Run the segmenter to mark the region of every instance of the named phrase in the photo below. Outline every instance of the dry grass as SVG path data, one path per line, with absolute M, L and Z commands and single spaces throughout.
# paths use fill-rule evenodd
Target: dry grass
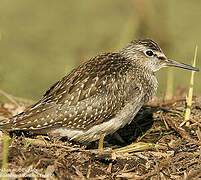
M 138 114 L 133 122 L 118 131 L 119 135 L 124 139 L 127 145 L 133 142 L 139 142 L 139 144 L 144 146 L 146 150 L 128 153 L 117 153 L 111 149 L 124 146 L 118 142 L 112 137 L 106 137 L 105 148 L 110 148 L 101 152 L 94 149 L 97 148 L 97 144 L 88 146 L 88 147 L 73 144 L 67 141 L 55 140 L 50 140 L 46 137 L 32 137 L 16 136 L 11 138 L 8 150 L 8 169 L 13 170 L 7 174 L 24 177 L 27 176 L 33 176 L 37 178 L 43 177 L 49 179 L 84 179 L 88 178 L 93 179 L 197 179 L 201 178 L 201 160 L 201 150 L 200 146 L 201 136 L 200 130 L 201 126 L 201 118 L 200 97 L 194 97 L 191 109 L 190 127 L 183 126 L 179 126 L 183 120 L 185 109 L 185 98 L 175 99 L 171 101 L 162 102 L 156 99 L 143 108 Z M 14 105 L 6 106 L 2 105 L 0 109 L 1 116 L 14 112 Z M 2 158 L 1 165 L 4 164 Z
M 184 119 L 186 123 L 186 126 L 190 126 L 190 122 L 189 122 L 191 110 L 192 101 L 193 93 L 194 83 L 194 79 L 195 71 L 192 71 L 191 73 L 191 77 L 190 81 L 189 90 L 187 102 L 187 106 L 185 114 L 185 119 Z M 197 52 L 198 48 L 196 45 L 194 57 L 193 64 L 194 68 L 196 66 Z

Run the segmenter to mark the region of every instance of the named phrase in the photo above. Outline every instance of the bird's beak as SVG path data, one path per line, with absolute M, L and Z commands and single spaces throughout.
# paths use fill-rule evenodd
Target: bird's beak
M 199 71 L 199 69 L 197 68 L 186 64 L 180 63 L 176 61 L 168 59 L 165 60 L 165 65 L 168 66 L 178 67 L 181 68 L 195 71 Z

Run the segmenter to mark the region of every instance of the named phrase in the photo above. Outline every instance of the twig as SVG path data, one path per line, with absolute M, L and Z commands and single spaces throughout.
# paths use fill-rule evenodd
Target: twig
M 72 166 L 75 171 L 75 172 L 79 177 L 84 179 L 84 177 L 81 171 L 79 170 L 78 169 L 78 168 L 73 165 Z
M 175 130 L 175 131 L 179 133 L 181 137 L 189 141 L 190 141 L 195 144 L 199 144 L 193 139 L 192 139 L 190 135 L 181 127 L 175 123 L 176 122 L 172 120 L 174 119 L 168 118 L 166 120 L 169 126 Z
M 70 152 L 72 151 L 76 151 L 82 149 L 80 148 L 75 148 L 61 145 L 57 144 L 50 144 L 48 143 L 44 140 L 37 139 L 25 138 L 25 141 L 29 142 L 33 145 L 45 147 L 54 147 L 63 148 Z
M 24 98 L 20 97 L 17 97 L 13 96 L 14 99 L 25 104 L 30 105 L 36 103 L 34 100 Z
M 14 104 L 19 107 L 20 106 L 15 100 L 12 96 L 0 89 L 0 94 L 2 94 L 4 96 Z
M 86 173 L 86 178 L 89 179 L 90 178 L 91 170 L 91 163 L 88 167 L 87 174 Z

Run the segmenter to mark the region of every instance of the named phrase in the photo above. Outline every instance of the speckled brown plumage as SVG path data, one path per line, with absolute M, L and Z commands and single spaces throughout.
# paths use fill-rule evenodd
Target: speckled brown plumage
M 56 83 L 46 92 L 41 100 L 34 105 L 18 115 L 12 118 L 0 122 L 0 129 L 5 131 L 24 130 L 39 134 L 47 134 L 55 136 L 66 136 L 72 139 L 82 142 L 86 142 L 93 141 L 99 138 L 101 134 L 107 134 L 112 133 L 132 120 L 143 104 L 149 101 L 155 95 L 157 88 L 157 81 L 153 73 L 162 67 L 167 66 L 167 59 L 157 44 L 151 40 L 139 40 L 130 42 L 124 49 L 119 52 L 113 53 L 105 53 L 95 57 L 79 66 L 66 76 Z M 147 55 L 147 51 L 153 52 L 152 56 Z

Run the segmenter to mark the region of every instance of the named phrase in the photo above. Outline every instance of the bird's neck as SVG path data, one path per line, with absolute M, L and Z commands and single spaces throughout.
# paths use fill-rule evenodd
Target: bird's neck
M 158 82 L 155 76 L 153 71 L 147 65 L 140 61 L 142 60 L 138 58 L 137 57 L 135 54 L 131 54 L 130 51 L 127 51 L 123 50 L 119 52 L 119 53 L 132 64 L 133 64 L 134 70 L 135 71 L 139 71 L 136 73 L 140 75 L 141 82 L 145 92 L 144 91 L 145 96 L 144 97 L 144 101 L 145 103 L 152 99 L 155 94 L 156 94 L 158 85 Z
M 144 82 L 144 86 L 146 93 L 144 94 L 146 94 L 144 98 L 144 101 L 147 102 L 152 99 L 155 95 L 157 91 L 158 86 L 158 82 L 157 79 L 153 73 L 149 73 L 148 71 L 143 71 L 142 73 L 144 80 L 145 84 Z
M 158 82 L 156 77 L 153 71 L 152 71 L 148 68 L 147 67 L 142 65 L 137 62 L 133 61 L 134 66 L 137 70 L 141 76 L 143 84 L 142 82 L 142 86 L 143 86 L 145 92 L 143 93 L 145 93 L 144 100 L 145 103 L 152 99 L 155 95 L 157 91 L 158 86 Z

